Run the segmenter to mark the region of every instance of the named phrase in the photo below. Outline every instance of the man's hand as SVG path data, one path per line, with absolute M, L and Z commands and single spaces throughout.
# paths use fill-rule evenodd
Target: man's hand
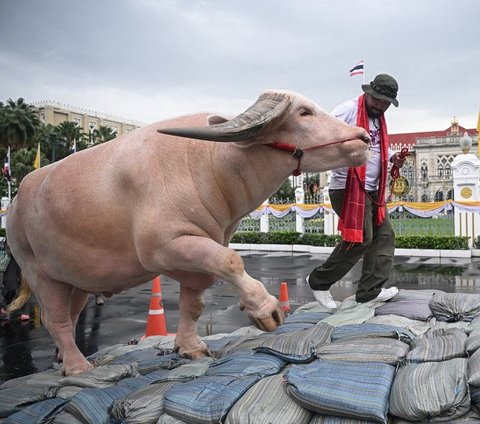
M 391 161 L 397 169 L 402 167 L 405 163 L 406 159 L 406 157 L 411 155 L 411 152 L 409 152 L 408 148 L 402 148 L 401 152 L 397 152 L 391 157 Z
M 392 161 L 395 166 L 399 168 L 403 167 L 403 165 L 404 165 L 407 157 L 398 152 L 396 152 L 392 157 Z

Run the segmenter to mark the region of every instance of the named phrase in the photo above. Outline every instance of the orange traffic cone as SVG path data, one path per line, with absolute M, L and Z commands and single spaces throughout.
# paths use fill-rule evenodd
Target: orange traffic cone
M 286 282 L 282 282 L 280 288 L 279 305 L 281 310 L 287 315 L 290 311 L 289 298 L 288 291 L 288 287 Z
M 147 337 L 156 335 L 160 335 L 164 336 L 167 335 L 166 322 L 163 307 L 160 280 L 160 276 L 154 278 L 153 282 L 152 291 L 149 308 L 149 313 L 147 321 L 145 336 Z

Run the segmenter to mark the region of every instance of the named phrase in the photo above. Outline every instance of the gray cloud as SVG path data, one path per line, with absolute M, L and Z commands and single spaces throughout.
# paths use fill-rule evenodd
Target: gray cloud
M 455 114 L 462 126 L 475 127 L 480 101 L 480 49 L 479 2 L 475 0 L 389 0 L 354 1 L 276 0 L 189 1 L 184 0 L 111 0 L 72 2 L 57 0 L 3 0 L 0 4 L 0 100 L 23 97 L 28 101 L 50 99 L 147 122 L 204 110 L 236 115 L 253 102 L 261 91 L 272 87 L 299 91 L 329 111 L 344 99 L 359 95 L 362 76 L 350 77 L 347 71 L 360 59 L 366 60 L 367 82 L 380 72 L 392 73 L 400 83 L 400 108 L 388 111 L 390 132 L 402 132 L 445 129 Z

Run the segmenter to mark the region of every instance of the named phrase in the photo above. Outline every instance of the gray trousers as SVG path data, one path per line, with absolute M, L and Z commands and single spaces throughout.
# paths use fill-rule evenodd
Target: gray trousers
M 309 277 L 310 287 L 314 290 L 328 290 L 330 286 L 339 280 L 363 257 L 362 273 L 356 293 L 356 302 L 366 302 L 378 296 L 382 287 L 389 278 L 393 262 L 395 246 L 395 235 L 387 212 L 384 222 L 378 227 L 375 223 L 378 208 L 369 197 L 365 195 L 365 211 L 364 216 L 363 243 L 351 243 L 343 241 L 338 244 L 324 263 L 313 270 Z M 345 190 L 330 190 L 329 193 L 333 209 L 340 217 L 342 209 Z M 376 201 L 377 192 L 369 192 L 370 197 Z

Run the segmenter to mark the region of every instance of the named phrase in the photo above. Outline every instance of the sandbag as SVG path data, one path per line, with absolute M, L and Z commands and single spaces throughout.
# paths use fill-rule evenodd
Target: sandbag
M 475 387 L 480 387 L 480 350 L 478 350 L 470 356 L 468 360 L 468 383 Z
M 466 349 L 469 354 L 473 354 L 480 346 L 480 328 L 475 329 L 469 333 L 466 344 Z
M 210 351 L 215 356 L 229 343 L 238 341 L 240 338 L 240 336 L 235 336 L 233 337 L 224 337 L 216 339 L 203 339 L 207 346 Z
M 388 302 L 375 309 L 375 315 L 386 315 L 391 314 L 406 317 L 415 320 L 426 321 L 432 317 L 433 313 L 430 307 L 430 303 L 435 293 L 445 293 L 442 291 L 438 290 L 410 290 L 400 289 L 397 295 Z
M 320 312 L 325 313 L 332 314 L 332 310 L 331 309 L 319 304 L 317 301 L 312 301 L 300 306 L 296 309 L 295 310 L 292 315 L 294 315 L 303 312 Z
M 359 324 L 364 322 L 368 319 L 374 316 L 374 308 L 370 305 L 365 304 L 357 303 L 353 301 L 346 302 L 344 301 L 336 311 L 331 315 L 327 317 L 322 320 L 323 323 L 329 324 L 335 327 L 343 325 L 352 324 Z
M 471 389 L 471 408 L 475 413 L 480 414 L 480 387 L 475 387 L 473 386 L 469 389 Z
M 41 424 L 54 418 L 61 410 L 67 400 L 56 398 L 52 398 L 26 406 L 20 411 L 11 415 L 3 421 L 3 424 Z
M 286 391 L 300 406 L 323 415 L 345 417 L 387 423 L 388 402 L 390 390 L 396 369 L 391 365 L 380 363 L 361 363 L 337 361 L 318 360 L 309 364 L 303 365 L 294 365 L 285 372 Z
M 70 413 L 81 422 L 85 424 L 104 424 L 109 422 L 109 416 L 108 411 L 113 402 L 116 400 L 122 399 L 132 391 L 128 387 L 111 386 L 102 389 L 90 388 L 85 388 L 74 396 L 65 406 L 65 411 Z
M 156 424 L 189 424 L 184 421 L 177 418 L 171 416 L 165 413 L 161 415 L 157 421 Z
M 412 421 L 416 421 L 449 422 L 466 414 L 471 406 L 466 374 L 467 370 L 467 358 L 456 358 L 448 361 L 417 363 L 410 363 L 401 367 L 397 371 L 390 395 L 390 414 Z
M 396 315 L 390 314 L 388 315 L 377 315 L 364 322 L 367 324 L 378 324 L 398 326 L 404 328 L 412 333 L 416 337 L 420 336 L 431 330 L 432 326 L 431 320 L 425 322 L 417 320 L 413 320 L 409 318 L 403 317 Z
M 266 333 L 258 336 L 249 336 L 241 337 L 237 340 L 229 342 L 226 346 L 219 351 L 217 356 L 220 358 L 236 352 L 245 351 L 253 352 L 254 349 L 260 346 L 267 340 L 275 336 L 271 333 Z
M 78 375 L 73 375 L 65 377 L 59 380 L 60 384 L 63 386 L 71 385 L 80 387 L 101 388 L 112 386 L 122 379 L 139 375 L 136 365 L 123 364 L 119 365 L 106 365 L 97 367 Z
M 285 324 L 294 323 L 307 323 L 316 324 L 321 321 L 326 317 L 331 315 L 331 312 L 323 312 L 308 311 L 302 312 L 297 313 L 287 316 L 285 320 Z
M 466 357 L 466 346 L 467 336 L 464 331 L 456 328 L 445 330 L 434 330 L 417 339 L 412 342 L 412 350 L 407 354 L 406 359 L 409 362 L 445 361 L 455 358 Z
M 254 351 L 266 353 L 276 356 L 290 363 L 305 363 L 310 362 L 315 359 L 315 353 L 322 345 L 330 343 L 333 327 L 327 324 L 321 322 L 308 329 L 285 334 L 277 335 L 264 341 L 262 345 L 255 349 Z
M 279 373 L 285 365 L 285 361 L 275 356 L 261 353 L 240 352 L 238 353 L 226 356 L 211 363 L 205 374 L 209 376 L 225 376 L 240 377 L 252 375 L 258 376 L 262 378 L 268 376 Z
M 252 386 L 262 378 L 252 375 L 240 378 L 225 376 L 204 376 L 190 382 L 174 385 L 165 392 L 164 407 L 166 413 L 174 417 L 192 424 L 216 424 L 223 421 L 231 408 L 243 395 Z
M 440 321 L 450 322 L 463 321 L 471 322 L 471 321 L 480 314 L 480 295 L 476 294 L 460 293 L 435 293 L 430 303 L 430 307 L 435 317 Z
M 76 418 L 70 413 L 65 411 L 61 411 L 58 415 L 53 418 L 54 419 L 47 424 L 83 424 L 81 421 Z
M 144 376 L 154 383 L 173 381 L 187 381 L 204 375 L 211 364 L 215 359 L 211 357 L 204 357 L 184 364 L 171 370 L 157 370 Z
M 396 365 L 404 359 L 410 349 L 409 345 L 399 340 L 387 338 L 356 338 L 354 339 L 343 339 L 330 344 L 319 347 L 316 352 L 316 357 L 323 360 L 338 361 L 345 361 L 361 363 L 370 362 L 379 362 L 392 365 Z
M 47 399 L 50 392 L 43 387 L 34 387 L 22 386 L 20 387 L 13 387 L 4 389 L 0 391 L 0 418 L 7 417 L 12 414 L 21 410 L 24 406 Z
M 350 324 L 336 327 L 332 333 L 332 343 L 341 340 L 358 338 L 381 337 L 398 339 L 408 344 L 415 338 L 415 335 L 409 331 L 401 327 L 381 324 L 362 323 L 364 324 Z
M 155 424 L 158 419 L 164 412 L 163 401 L 164 403 L 164 395 L 167 390 L 173 383 L 159 383 L 147 386 L 130 394 L 122 399 L 116 400 L 113 402 L 109 410 L 111 417 L 120 423 L 137 424 Z
M 357 419 L 353 418 L 339 417 L 331 416 L 327 416 L 316 414 L 312 418 L 308 424 L 376 424 L 375 421 Z
M 279 424 L 308 424 L 311 416 L 312 412 L 303 408 L 293 401 L 286 393 L 284 389 L 283 376 L 280 374 L 264 378 L 257 383 L 246 392 L 234 405 L 229 412 L 226 418 L 225 424 L 261 424 L 272 423 Z
M 305 322 L 294 322 L 290 323 L 285 323 L 277 327 L 277 329 L 270 334 L 276 335 L 290 333 L 297 331 L 308 329 L 314 326 L 316 324 Z

